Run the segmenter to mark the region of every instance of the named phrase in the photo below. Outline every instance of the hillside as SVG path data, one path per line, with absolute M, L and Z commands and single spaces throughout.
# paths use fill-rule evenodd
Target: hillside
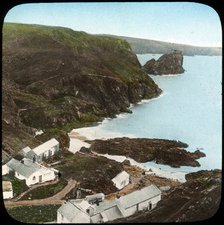
M 212 223 L 221 218 L 221 210 L 220 206 L 221 198 L 221 190 L 222 174 L 221 170 L 203 170 L 196 172 L 187 174 L 186 179 L 188 181 L 176 187 L 170 189 L 162 198 L 162 199 L 154 210 L 142 212 L 127 218 L 121 219 L 114 221 L 116 223 L 137 223 L 140 221 L 143 223 L 159 223 L 190 222 L 195 222 L 202 223 L 206 220 Z
M 119 38 L 127 41 L 131 46 L 133 51 L 137 54 L 145 54 L 149 53 L 156 54 L 164 54 L 169 53 L 175 50 L 181 51 L 184 55 L 191 55 L 189 56 L 196 55 L 210 55 L 208 56 L 217 55 L 222 55 L 222 48 L 220 47 L 201 47 L 189 45 L 172 43 L 153 40 L 136 38 L 120 36 L 111 35 L 107 35 L 109 36 Z
M 2 108 L 3 116 L 2 120 L 3 130 L 3 156 L 8 154 L 11 155 L 27 145 L 31 147 L 38 144 L 43 140 L 40 138 L 34 138 L 34 133 L 35 129 L 45 129 L 45 134 L 43 139 L 57 135 L 68 145 L 68 141 L 65 132 L 73 128 L 84 126 L 103 119 L 104 117 L 113 116 L 118 113 L 127 111 L 131 103 L 136 103 L 142 99 L 151 98 L 159 95 L 161 91 L 151 78 L 143 71 L 135 55 L 126 41 L 110 37 L 102 37 L 88 34 L 84 32 L 77 32 L 67 28 L 32 25 L 5 23 L 3 27 L 3 86 Z

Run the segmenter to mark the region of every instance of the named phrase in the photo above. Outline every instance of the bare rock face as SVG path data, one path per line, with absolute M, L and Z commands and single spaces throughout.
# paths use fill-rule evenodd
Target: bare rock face
M 153 161 L 157 163 L 171 166 L 177 168 L 181 166 L 186 166 L 199 167 L 200 163 L 196 160 L 207 155 L 203 153 L 198 150 L 194 152 L 189 152 L 184 149 L 188 147 L 187 144 L 179 141 L 162 139 L 133 138 L 122 137 L 124 138 L 117 138 L 105 140 L 100 140 L 88 141 L 91 143 L 90 150 L 91 151 L 103 154 L 120 155 L 132 158 L 138 162 L 142 162 L 142 163 L 146 162 Z
M 148 61 L 143 67 L 143 68 L 147 73 L 155 75 L 160 75 L 175 74 L 179 74 L 184 73 L 184 68 L 182 67 L 183 63 L 183 56 L 181 52 L 176 50 L 172 53 L 162 55 L 157 61 L 154 58 Z

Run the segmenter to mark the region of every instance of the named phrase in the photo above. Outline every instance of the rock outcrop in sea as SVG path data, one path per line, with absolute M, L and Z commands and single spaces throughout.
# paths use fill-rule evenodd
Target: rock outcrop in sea
M 179 51 L 175 50 L 174 52 L 167 54 L 162 55 L 157 61 L 154 58 L 146 62 L 146 63 L 143 67 L 143 68 L 147 73 L 155 75 L 162 75 L 175 74 L 179 74 L 184 73 L 183 62 L 183 55 L 181 51 Z

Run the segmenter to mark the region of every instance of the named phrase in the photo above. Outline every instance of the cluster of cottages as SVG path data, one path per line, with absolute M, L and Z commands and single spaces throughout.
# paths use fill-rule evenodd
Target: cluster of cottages
M 161 200 L 161 192 L 159 188 L 154 185 L 149 185 L 149 186 L 120 197 L 113 200 L 106 200 L 103 193 L 99 193 L 95 195 L 87 196 L 83 199 L 78 199 L 70 200 L 66 202 L 58 209 L 57 214 L 57 223 L 102 223 L 130 216 L 140 211 L 145 210 L 150 210 L 156 207 L 157 203 Z
M 15 177 L 21 180 L 25 180 L 26 185 L 29 186 L 35 184 L 53 180 L 57 177 L 58 171 L 52 168 L 46 167 L 40 164 L 43 160 L 48 158 L 55 154 L 59 151 L 59 142 L 53 138 L 48 141 L 40 145 L 33 149 L 26 147 L 19 152 L 19 155 L 23 157 L 20 161 L 14 158 L 10 159 L 7 163 L 2 166 L 2 174 L 3 176 L 13 171 Z M 13 197 L 13 190 L 12 185 L 10 181 L 3 181 L 3 198 L 8 199 Z
M 141 210 L 150 210 L 154 208 L 161 199 L 161 190 L 153 184 L 146 187 L 112 200 L 107 200 L 102 192 L 97 194 L 87 196 L 83 199 L 79 199 L 69 200 L 60 207 L 57 212 L 57 223 L 99 223 L 111 221 L 130 216 Z M 33 149 L 29 147 L 23 148 L 19 153 L 21 160 L 13 158 L 4 165 L 2 167 L 2 175 L 9 174 L 12 170 L 15 177 L 21 180 L 25 180 L 26 185 L 30 186 L 35 184 L 53 180 L 57 177 L 58 171 L 53 168 L 49 168 L 42 165 L 41 164 L 44 160 L 56 154 L 59 150 L 59 142 L 53 138 Z M 122 189 L 130 183 L 130 176 L 125 170 L 113 177 L 112 181 L 118 190 Z M 13 198 L 13 188 L 10 181 L 3 181 L 3 198 L 8 199 Z

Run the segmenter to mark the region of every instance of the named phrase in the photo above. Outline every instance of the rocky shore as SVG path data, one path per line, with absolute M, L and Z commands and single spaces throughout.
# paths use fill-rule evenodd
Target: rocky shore
M 162 55 L 158 60 L 155 60 L 154 58 L 146 62 L 146 63 L 143 67 L 143 68 L 147 73 L 155 75 L 160 75 L 179 74 L 184 73 L 183 62 L 183 54 L 179 51 L 174 51 L 174 52 L 167 54 Z
M 202 157 L 206 157 L 204 153 L 198 150 L 194 152 L 190 152 L 185 150 L 188 146 L 188 145 L 184 143 L 179 141 L 160 139 L 133 138 L 122 137 L 124 138 L 116 138 L 105 140 L 101 140 L 87 141 L 92 144 L 88 150 L 102 154 L 116 155 L 120 155 L 132 158 L 138 162 L 144 162 L 155 161 L 156 163 L 168 165 L 174 167 L 186 166 L 199 167 L 200 163 L 196 160 Z

